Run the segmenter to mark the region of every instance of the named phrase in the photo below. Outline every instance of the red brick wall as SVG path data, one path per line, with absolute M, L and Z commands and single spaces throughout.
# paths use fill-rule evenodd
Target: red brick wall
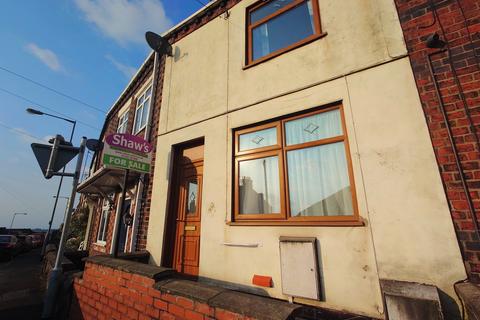
M 480 55 L 480 0 L 395 0 L 418 89 L 450 208 L 452 217 L 469 278 L 473 281 L 480 282 L 480 243 L 474 220 L 479 218 L 480 200 L 480 146 L 479 142 L 480 114 L 480 58 L 475 55 Z M 447 42 L 446 51 L 431 56 L 434 75 L 438 83 L 439 93 L 444 104 L 447 120 L 443 118 L 440 99 L 438 99 L 428 63 L 428 55 L 439 50 L 426 48 L 425 39 L 433 33 L 438 33 L 443 40 Z M 453 144 L 448 137 L 447 121 L 451 129 Z M 459 157 L 460 166 L 455 162 L 455 148 Z M 461 180 L 463 174 L 466 189 Z M 469 203 L 473 207 L 471 211 Z
M 214 319 L 227 320 L 243 320 L 252 319 L 223 309 L 211 307 L 207 304 L 182 297 L 160 292 L 152 287 L 155 283 L 153 279 L 134 274 L 124 272 L 107 267 L 87 262 L 82 278 L 75 278 L 74 285 L 75 296 L 70 313 L 70 320 L 87 319 L 133 319 L 137 320 L 164 319 L 170 320 L 177 319 L 202 320 Z

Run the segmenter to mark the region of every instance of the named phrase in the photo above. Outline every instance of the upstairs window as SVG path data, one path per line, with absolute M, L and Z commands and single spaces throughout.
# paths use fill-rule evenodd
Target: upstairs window
M 234 221 L 239 222 L 255 223 L 318 224 L 326 224 L 358 223 L 358 218 L 351 162 L 347 140 L 342 106 L 336 106 L 297 116 L 289 117 L 262 125 L 235 131 L 235 156 Z
M 118 133 L 126 133 L 128 124 L 129 112 L 127 111 L 128 112 L 124 112 L 119 118 L 119 120 L 117 130 Z
M 318 0 L 272 0 L 268 1 L 260 1 L 247 9 L 247 65 L 263 61 L 307 43 L 319 37 L 321 33 L 318 4 Z
M 135 116 L 134 134 L 136 134 L 146 127 L 147 122 L 150 109 L 151 100 L 152 86 L 149 86 L 142 95 L 138 98 Z

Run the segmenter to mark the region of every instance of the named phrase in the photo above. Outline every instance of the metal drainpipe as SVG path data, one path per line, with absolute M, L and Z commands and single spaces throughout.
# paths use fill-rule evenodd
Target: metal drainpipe
M 480 235 L 478 223 L 473 203 L 466 180 L 462 164 L 461 163 L 456 145 L 453 136 L 451 127 L 446 113 L 445 108 L 444 102 L 440 92 L 437 80 L 434 73 L 431 57 L 434 55 L 445 52 L 449 55 L 448 50 L 444 49 L 428 54 L 427 57 L 429 69 L 434 85 L 436 95 L 440 105 L 440 109 L 442 114 L 443 119 L 446 125 L 447 132 L 450 143 L 454 152 L 454 156 L 456 164 L 457 169 L 459 173 L 463 189 L 466 196 L 469 209 L 471 215 L 471 219 L 474 225 L 475 231 L 478 238 L 480 239 Z M 476 134 L 473 131 L 472 134 Z M 453 64 L 451 66 L 453 69 Z
M 143 199 L 144 183 L 146 175 L 142 173 L 140 180 L 138 184 L 137 192 L 135 202 L 135 208 L 134 221 L 132 227 L 132 234 L 130 244 L 130 252 L 134 252 L 136 249 L 136 245 L 138 233 L 138 229 L 140 214 L 140 209 Z M 156 93 L 158 78 L 157 73 L 159 61 L 158 53 L 154 52 L 153 51 L 154 57 L 153 77 L 152 88 L 151 104 L 148 117 L 146 131 L 145 129 L 144 139 L 150 142 L 149 136 L 151 131 L 153 114 L 155 107 Z

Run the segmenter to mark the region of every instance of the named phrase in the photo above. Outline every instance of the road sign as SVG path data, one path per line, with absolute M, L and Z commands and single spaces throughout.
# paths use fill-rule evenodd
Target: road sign
M 44 175 L 48 180 L 51 176 L 47 177 L 47 169 L 51 155 L 53 145 L 33 143 L 32 142 L 31 146 L 38 163 Z M 57 172 L 63 168 L 67 164 L 79 153 L 79 148 L 74 147 L 70 146 L 64 146 L 60 145 L 56 156 L 55 161 L 52 166 L 52 171 Z
M 145 140 L 137 136 L 123 133 L 115 133 L 106 137 L 105 142 L 103 157 L 102 156 L 103 164 L 107 167 L 113 167 L 137 171 L 143 173 L 149 173 L 151 168 L 151 153 L 153 148 L 151 144 Z

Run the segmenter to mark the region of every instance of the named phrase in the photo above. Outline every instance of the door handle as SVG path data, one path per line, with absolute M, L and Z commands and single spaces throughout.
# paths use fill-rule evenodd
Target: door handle
M 196 226 L 194 225 L 185 225 L 184 230 L 187 231 L 194 231 L 196 230 Z

